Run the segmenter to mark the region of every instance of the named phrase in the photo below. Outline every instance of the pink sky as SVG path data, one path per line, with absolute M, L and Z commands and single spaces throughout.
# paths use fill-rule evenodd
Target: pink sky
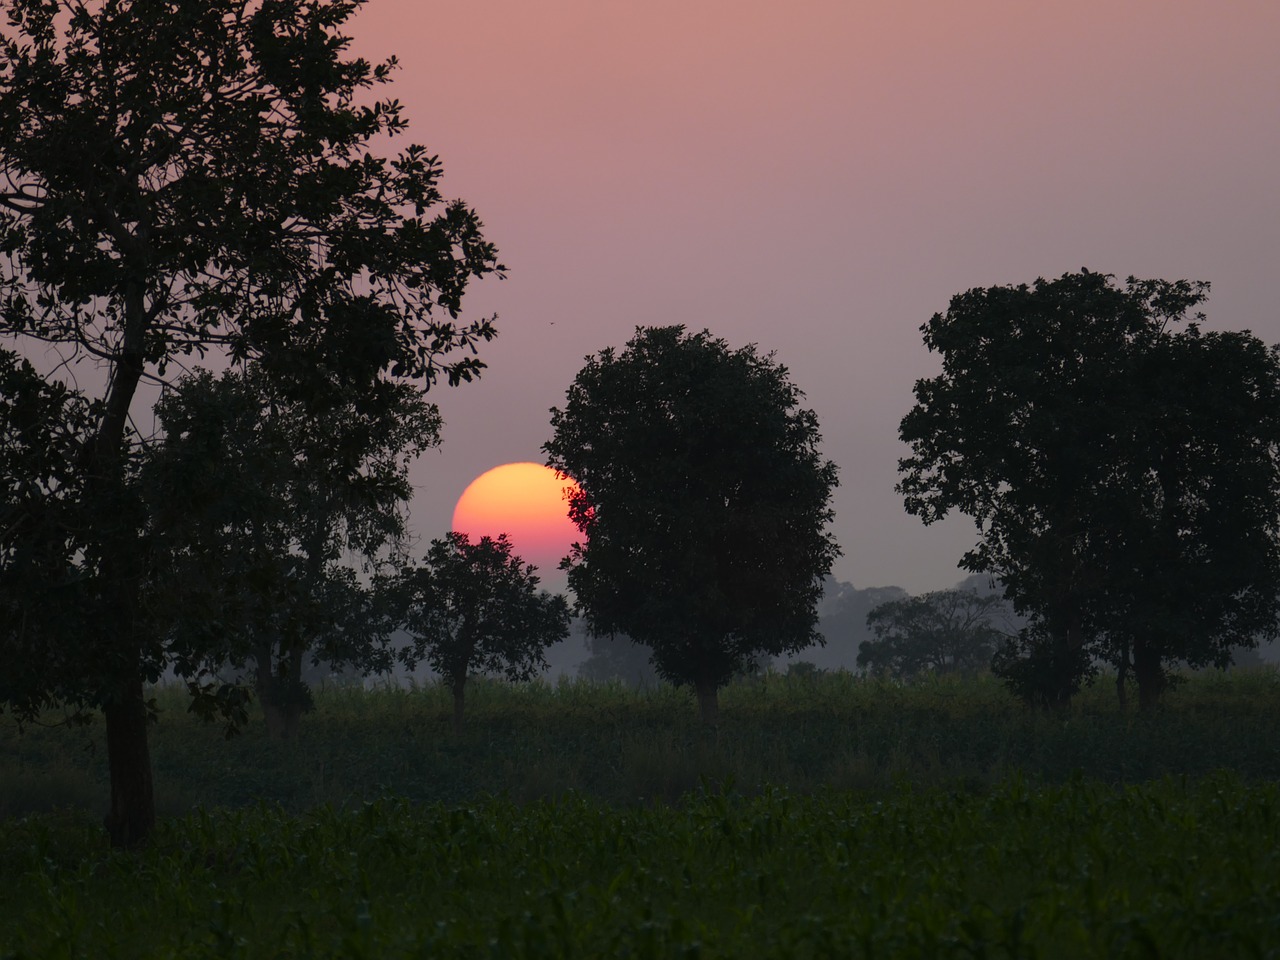
M 1280 260 L 1280 56 L 1280 4 L 1272 0 L 891 0 L 832 2 L 552 0 L 375 0 L 350 24 L 360 53 L 375 58 L 397 53 L 403 65 L 389 93 L 407 104 L 411 137 L 443 158 L 446 191 L 478 209 L 511 274 L 474 287 L 467 309 L 499 315 L 500 339 L 482 354 L 491 366 L 480 383 L 440 392 L 446 442 L 416 465 L 413 523 L 424 542 L 447 531 L 456 498 L 475 476 L 502 462 L 542 459 L 549 407 L 560 403 L 585 354 L 624 343 L 637 325 L 678 323 L 777 351 L 821 419 L 827 453 L 842 468 L 834 531 L 845 551 L 834 572 L 859 586 L 898 584 L 914 591 L 951 586 L 973 531 L 962 518 L 926 528 L 904 512 L 893 487 L 902 446 L 895 435 L 916 378 L 936 372 L 917 328 L 963 289 L 1088 268 L 1117 274 L 1210 280 L 1210 328 L 1250 328 L 1269 343 L 1280 339 L 1273 283 Z

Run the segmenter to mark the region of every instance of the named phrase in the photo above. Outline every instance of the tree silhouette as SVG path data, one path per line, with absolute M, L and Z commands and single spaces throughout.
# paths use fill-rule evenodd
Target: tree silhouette
M 836 466 L 820 457 L 817 417 L 798 405 L 802 395 L 783 366 L 749 346 L 734 350 L 705 331 L 691 335 L 676 326 L 639 329 L 620 354 L 609 348 L 589 357 L 570 387 L 564 409 L 552 409 L 553 439 L 544 445 L 549 464 L 573 477 L 582 488 L 570 497 L 570 515 L 586 539 L 573 550 L 568 581 L 594 634 L 620 633 L 652 649 L 654 666 L 665 679 L 694 687 L 704 720 L 716 721 L 719 688 L 762 656 L 794 652 L 821 640 L 814 627 L 823 581 L 839 548 L 824 529 L 831 517 L 829 502 L 836 480 Z
M 1167 681 L 1164 665 L 1175 658 L 1198 664 L 1230 662 L 1230 649 L 1276 635 L 1280 573 L 1280 355 L 1247 333 L 1204 333 L 1196 321 L 1174 331 L 1207 296 L 1207 284 L 1130 279 L 1118 288 L 1110 276 L 1085 271 L 1030 286 L 979 288 L 957 296 L 922 328 L 926 345 L 942 355 L 943 373 L 915 384 L 916 405 L 902 420 L 900 434 L 913 452 L 899 463 L 906 508 L 929 524 L 955 508 L 976 520 L 981 540 L 960 562 L 966 570 L 997 574 L 1018 611 L 1031 617 L 1028 627 L 1001 649 L 994 666 L 1030 702 L 1061 705 L 1070 698 L 1098 656 L 1134 674 L 1144 708 L 1154 705 Z
M 124 0 L 92 6 L 69 0 L 12 0 L 0 53 L 0 334 L 63 347 L 70 359 L 92 359 L 106 374 L 106 386 L 75 456 L 80 504 L 73 551 L 87 629 L 38 639 L 15 627 L 28 604 L 18 595 L 3 604 L 14 613 L 0 634 L 5 662 L 59 646 L 58 660 L 80 665 L 9 702 L 18 708 L 49 698 L 103 708 L 111 779 L 110 836 L 117 846 L 145 841 L 154 823 L 143 682 L 158 676 L 166 658 L 161 637 L 145 629 L 140 592 L 150 563 L 138 493 L 130 491 L 129 425 L 140 383 L 211 350 L 238 360 L 255 359 L 280 390 L 313 402 L 338 385 L 380 403 L 374 384 L 389 377 L 467 381 L 481 368 L 471 348 L 495 334 L 491 322 L 458 323 L 462 295 L 471 278 L 501 269 L 474 213 L 460 202 L 445 203 L 439 191 L 440 165 L 422 146 L 410 145 L 390 159 L 374 148 L 407 126 L 398 101 L 365 99 L 365 91 L 387 82 L 395 61 L 376 65 L 347 55 L 343 25 L 365 2 L 312 3 L 293 0 Z
M 439 441 L 440 416 L 416 387 L 395 382 L 377 385 L 386 395 L 378 405 L 365 405 L 363 394 L 317 407 L 274 395 L 270 380 L 251 364 L 216 377 L 206 372 L 185 378 L 155 405 L 164 434 L 145 454 L 140 480 L 147 505 L 155 571 L 154 606 L 180 675 L 198 674 L 203 667 L 252 665 L 269 735 L 289 740 L 312 699 L 301 675 L 307 655 L 370 669 L 389 666 L 390 611 L 379 569 L 390 563 L 406 535 L 406 508 L 413 491 L 407 473 L 410 460 Z
M 926 673 L 973 673 L 988 669 L 1001 634 L 994 621 L 1005 605 L 1003 597 L 994 594 L 980 595 L 976 591 L 955 589 L 939 591 L 897 599 L 878 605 L 867 614 L 866 621 L 876 638 L 861 643 L 857 658 L 858 668 L 901 679 L 910 678 Z
M 405 570 L 403 582 L 406 599 L 405 625 L 413 642 L 402 654 L 410 670 L 424 659 L 446 682 L 453 692 L 455 732 L 462 732 L 467 678 L 475 673 L 497 673 L 512 681 L 528 681 L 547 666 L 545 649 L 568 636 L 570 615 L 565 598 L 538 590 L 536 568 L 515 555 L 505 533 L 495 539 L 485 536 L 473 544 L 466 534 L 453 532 L 431 543 L 423 565 Z

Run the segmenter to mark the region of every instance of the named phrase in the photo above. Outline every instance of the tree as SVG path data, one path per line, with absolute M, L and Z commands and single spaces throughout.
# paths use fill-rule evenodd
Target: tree
M 873 636 L 867 625 L 867 613 L 881 604 L 908 596 L 905 590 L 896 586 L 862 588 L 828 577 L 824 583 L 824 592 L 818 607 L 818 629 L 825 641 L 824 648 L 806 653 L 806 659 L 811 660 L 815 667 L 831 670 L 856 670 L 856 658 L 862 643 L 871 640 Z
M 496 539 L 485 536 L 473 544 L 466 534 L 453 532 L 431 542 L 423 566 L 406 569 L 404 576 L 407 604 L 405 623 L 412 644 L 403 651 L 403 658 L 410 671 L 424 659 L 453 691 L 455 732 L 462 732 L 467 676 L 477 673 L 501 674 L 512 682 L 527 681 L 546 668 L 545 649 L 569 635 L 570 612 L 565 598 L 538 590 L 536 568 L 512 553 L 512 544 L 504 533 Z
M 966 570 L 997 574 L 1028 626 L 999 652 L 994 666 L 1026 700 L 1048 704 L 1066 703 L 1099 657 L 1135 674 L 1143 707 L 1153 706 L 1168 679 L 1163 665 L 1177 658 L 1193 663 L 1229 663 L 1231 647 L 1276 635 L 1280 572 L 1280 356 L 1246 332 L 1202 332 L 1199 315 L 1175 332 L 1207 295 L 1208 284 L 1130 279 L 1120 288 L 1110 276 L 1085 271 L 1030 285 L 970 290 L 922 327 L 926 346 L 942 354 L 942 374 L 915 384 L 916 405 L 902 420 L 900 434 L 913 453 L 899 464 L 906 508 L 929 524 L 956 508 L 976 521 L 981 539 L 960 563 Z
M 579 619 L 573 624 L 585 634 L 586 646 L 591 655 L 577 667 L 578 676 L 599 683 L 618 680 L 634 690 L 657 686 L 659 678 L 652 664 L 650 649 L 622 635 L 603 635 L 593 636 L 583 620 Z
M 408 462 L 439 441 L 440 415 L 416 387 L 398 382 L 375 386 L 388 396 L 374 406 L 336 391 L 322 409 L 277 395 L 268 377 L 253 364 L 214 377 L 206 371 L 185 378 L 155 405 L 164 436 L 147 451 L 142 472 L 157 572 L 153 594 L 166 609 L 163 622 L 180 675 L 229 662 L 238 668 L 252 662 L 269 735 L 289 740 L 312 699 L 302 677 L 305 656 L 368 669 L 391 665 L 386 647 L 393 625 L 379 568 L 406 536 L 405 507 L 412 494 Z
M 750 345 L 734 351 L 706 331 L 688 335 L 682 326 L 639 328 L 620 354 L 609 348 L 589 357 L 568 391 L 565 409 L 552 409 L 553 439 L 543 446 L 550 465 L 575 478 L 581 489 L 570 496 L 570 516 L 585 537 L 569 559 L 569 583 L 593 634 L 621 633 L 651 649 L 654 666 L 664 679 L 694 687 L 704 721 L 716 720 L 719 688 L 762 656 L 794 652 L 821 640 L 814 627 L 822 583 L 839 549 L 824 528 L 832 515 L 828 504 L 836 481 L 836 466 L 820 457 L 816 415 L 798 406 L 803 393 L 790 382 L 788 370 Z
M 993 621 L 1002 611 L 1004 599 L 994 594 L 982 595 L 970 590 L 944 590 L 889 601 L 873 608 L 865 619 L 876 639 L 861 642 L 857 660 L 858 668 L 900 679 L 910 679 L 925 673 L 975 673 L 987 669 L 1001 633 Z
M 154 823 L 143 682 L 158 677 L 165 660 L 162 637 L 143 628 L 141 590 L 150 560 L 138 498 L 127 482 L 133 454 L 128 428 L 141 381 L 163 379 L 171 365 L 212 350 L 259 363 L 266 374 L 298 400 L 316 402 L 338 383 L 372 405 L 382 401 L 372 385 L 389 378 L 468 380 L 483 366 L 471 352 L 495 334 L 491 321 L 457 322 L 468 280 L 501 269 L 474 213 L 462 203 L 441 200 L 439 161 L 415 144 L 388 160 L 371 147 L 407 127 L 397 100 L 362 102 L 366 90 L 387 82 L 395 65 L 348 57 L 343 25 L 365 0 L 209 0 L 199 3 L 135 0 L 89 5 L 77 0 L 11 0 L 0 49 L 0 335 L 52 344 L 99 365 L 107 381 L 74 459 L 80 504 L 77 549 L 65 555 L 93 605 L 84 630 L 43 636 L 59 662 L 77 665 L 8 701 L 18 710 L 49 697 L 104 710 L 111 781 L 110 836 L 117 846 L 144 842 Z M 31 633 L 20 636 L 10 619 L 0 640 L 6 663 L 15 647 L 30 654 Z M 32 612 L 21 595 L 4 601 Z

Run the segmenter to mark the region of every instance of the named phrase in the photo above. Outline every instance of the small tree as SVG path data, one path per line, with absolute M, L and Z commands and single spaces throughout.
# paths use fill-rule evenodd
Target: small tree
M 822 582 L 839 550 L 825 528 L 832 515 L 829 504 L 836 481 L 836 466 L 820 456 L 817 417 L 798 405 L 803 393 L 791 383 L 787 369 L 749 345 L 735 351 L 706 331 L 688 335 L 682 326 L 639 329 L 620 354 L 610 348 L 587 360 L 568 392 L 565 409 L 552 409 L 553 439 L 544 445 L 549 464 L 573 477 L 581 487 L 570 498 L 570 515 L 585 538 L 569 560 L 569 583 L 594 634 L 621 633 L 650 648 L 657 671 L 666 680 L 694 687 L 704 721 L 716 721 L 719 688 L 763 655 L 783 655 L 822 641 L 815 627 Z
M 913 452 L 899 464 L 906 508 L 929 524 L 956 508 L 976 521 L 981 539 L 960 563 L 966 570 L 995 573 L 1029 626 L 997 658 L 995 666 L 1028 701 L 1061 705 L 1069 700 L 1098 657 L 1133 671 L 1144 708 L 1154 704 L 1166 682 L 1164 662 L 1229 663 L 1231 648 L 1276 635 L 1280 576 L 1280 355 L 1247 333 L 1204 333 L 1195 322 L 1174 331 L 1207 296 L 1207 284 L 1130 279 L 1118 288 L 1109 276 L 1085 272 L 1034 285 L 970 290 L 922 327 L 926 346 L 942 354 L 942 374 L 915 384 L 916 405 L 903 419 L 900 433 Z
M 994 621 L 1004 609 L 1004 598 L 963 590 L 943 590 L 886 602 L 872 609 L 865 618 L 876 639 L 862 642 L 857 659 L 858 668 L 900 679 L 912 678 L 924 673 L 976 673 L 988 668 L 1001 632 Z
M 323 406 L 304 404 L 280 394 L 255 364 L 214 377 L 206 372 L 185 378 L 155 405 L 164 436 L 147 451 L 142 476 L 156 566 L 153 600 L 179 674 L 190 676 L 206 665 L 252 666 L 270 736 L 290 739 L 311 699 L 301 676 L 306 656 L 372 669 L 390 660 L 384 649 L 392 629 L 375 570 L 405 538 L 406 506 L 412 493 L 407 466 L 424 450 L 439 443 L 440 416 L 435 405 L 426 402 L 420 390 L 405 384 L 384 383 L 379 403 L 365 404 L 335 388 Z
M 856 669 L 856 658 L 862 643 L 874 638 L 867 625 L 867 614 L 878 605 L 907 597 L 907 591 L 897 586 L 859 588 L 829 577 L 824 585 L 824 595 L 819 606 L 818 628 L 825 640 L 825 648 L 806 653 L 806 659 L 811 659 L 816 666 L 828 669 Z
M 530 680 L 548 666 L 544 651 L 552 644 L 569 636 L 570 611 L 563 597 L 540 591 L 534 565 L 527 565 L 512 552 L 512 545 L 504 533 L 495 540 L 487 536 L 472 544 L 467 534 L 452 532 L 430 544 L 423 566 L 407 569 L 402 580 L 406 604 L 405 625 L 412 642 L 401 654 L 409 670 L 424 660 L 449 686 L 454 697 L 454 731 L 462 731 L 466 680 L 474 673 L 499 674 L 514 682 Z

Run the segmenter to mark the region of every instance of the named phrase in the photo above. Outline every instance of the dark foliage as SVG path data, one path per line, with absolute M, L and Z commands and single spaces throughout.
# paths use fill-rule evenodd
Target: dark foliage
M 706 331 L 694 334 L 676 326 L 639 329 L 620 354 L 611 347 L 589 357 L 568 391 L 565 408 L 552 410 L 553 439 L 544 446 L 550 465 L 571 475 L 581 486 L 570 501 L 570 514 L 585 538 L 570 558 L 569 583 L 593 633 L 621 633 L 649 648 L 658 674 L 676 683 L 693 685 L 708 720 L 715 719 L 716 690 L 762 657 L 794 652 L 821 640 L 814 628 L 822 583 L 839 548 L 825 529 L 837 468 L 820 456 L 817 416 L 798 405 L 802 395 L 785 368 L 751 345 L 735 350 Z
M 227 664 L 238 669 L 250 664 L 271 732 L 288 739 L 311 700 L 302 673 L 307 656 L 335 665 L 354 664 L 366 672 L 389 667 L 390 604 L 378 572 L 405 537 L 406 508 L 412 492 L 407 469 L 412 459 L 439 442 L 440 416 L 416 386 L 380 382 L 376 405 L 363 393 L 339 403 L 337 390 L 323 410 L 279 395 L 264 372 L 252 364 L 216 377 L 204 372 L 183 379 L 155 405 L 164 438 L 148 447 L 140 473 L 155 567 L 151 604 L 168 640 L 171 659 L 179 676 L 191 676 Z
M 431 543 L 423 565 L 405 569 L 402 584 L 408 609 L 403 619 L 412 643 L 402 651 L 402 658 L 410 671 L 423 659 L 453 690 L 455 729 L 462 730 L 465 688 L 468 677 L 475 674 L 499 674 L 511 681 L 528 681 L 547 666 L 545 649 L 569 635 L 570 612 L 564 597 L 540 591 L 536 568 L 515 555 L 505 533 L 496 539 L 485 536 L 473 544 L 466 534 L 453 532 Z
M 967 570 L 997 574 L 1018 610 L 1032 620 L 1020 638 L 1002 650 L 997 667 L 1029 701 L 1060 704 L 1072 697 L 1097 657 L 1136 677 L 1144 707 L 1153 705 L 1167 681 L 1167 664 L 1178 659 L 1194 665 L 1229 662 L 1233 645 L 1248 647 L 1276 634 L 1280 573 L 1280 356 L 1247 333 L 1203 332 L 1196 321 L 1174 331 L 1207 296 L 1207 284 L 1129 279 L 1121 288 L 1108 275 L 1085 272 L 1027 286 L 975 289 L 957 296 L 922 328 L 926 346 L 942 355 L 943 373 L 915 384 L 916 405 L 901 422 L 901 435 L 913 452 L 899 464 L 906 508 L 929 524 L 955 509 L 975 519 L 981 540 L 961 561 Z
M 76 692 L 93 677 L 95 666 L 76 659 L 73 646 L 60 643 L 58 638 L 85 630 L 89 598 L 83 568 L 71 560 L 82 545 L 80 507 L 83 474 L 78 468 L 81 450 L 98 410 L 73 388 L 43 379 L 28 361 L 9 350 L 0 349 L 0 476 L 5 487 L 0 512 L 0 634 L 6 667 L 0 674 L 0 708 L 7 704 L 22 724 L 58 702 L 76 700 Z
M 76 476 L 76 550 L 67 531 L 45 531 L 40 564 L 64 546 L 58 581 L 78 580 L 84 629 L 15 630 L 45 597 L 9 592 L 0 603 L 11 616 L 0 633 L 0 659 L 44 654 L 49 668 L 28 675 L 7 704 L 25 716 L 49 698 L 104 709 L 112 768 L 110 832 L 117 845 L 144 842 L 154 823 L 143 684 L 165 666 L 164 644 L 146 622 L 147 517 L 129 482 L 134 449 L 128 429 L 139 384 L 209 351 L 258 361 L 280 390 L 323 409 L 336 384 L 362 404 L 380 403 L 375 383 L 396 376 L 453 383 L 472 378 L 481 367 L 473 347 L 495 335 L 491 322 L 458 323 L 462 295 L 472 278 L 501 269 L 473 211 L 439 193 L 440 163 L 417 144 L 388 159 L 373 150 L 407 127 L 398 101 L 364 99 L 395 67 L 349 56 L 342 28 L 365 0 L 209 0 L 199 3 L 134 0 L 89 5 L 69 0 L 11 0 L 0 47 L 0 335 L 55 345 L 71 360 L 92 359 L 105 369 L 107 387 L 80 430 L 79 450 L 65 452 Z M 5 583 L 29 582 L 39 571 L 11 569 L 24 558 L 7 543 L 16 533 L 5 526 Z
M 997 644 L 1002 635 L 997 622 L 1005 606 L 1004 598 L 993 594 L 983 595 L 967 590 L 944 590 L 890 601 L 872 609 L 865 618 L 876 639 L 862 642 L 857 659 L 857 667 L 873 674 L 882 674 L 898 679 L 912 678 L 924 673 L 975 673 L 988 669 Z

